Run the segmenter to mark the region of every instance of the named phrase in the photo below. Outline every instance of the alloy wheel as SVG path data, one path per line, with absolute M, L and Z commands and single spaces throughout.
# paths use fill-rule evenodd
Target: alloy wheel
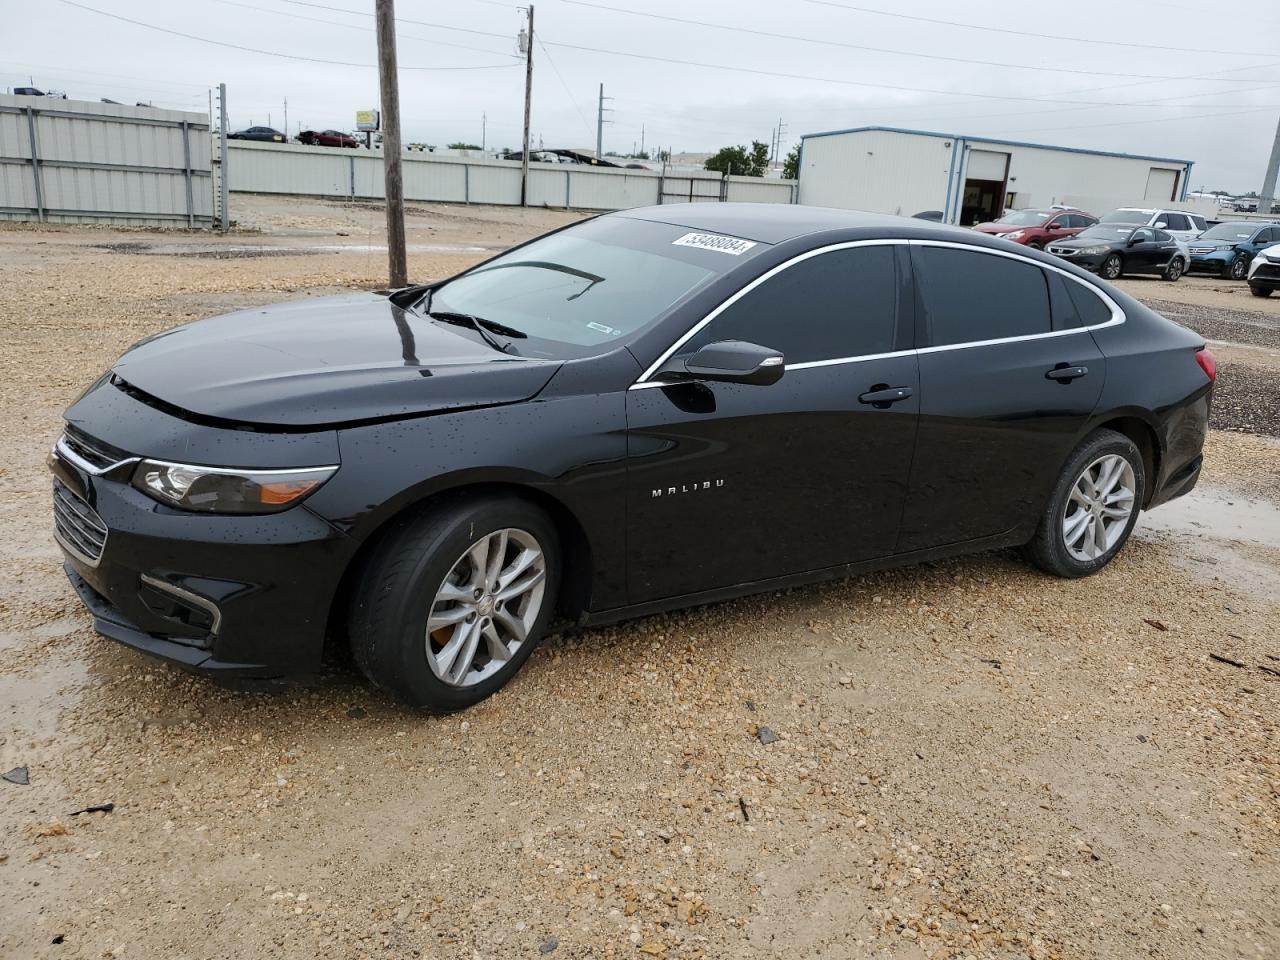
M 1061 524 L 1062 537 L 1067 550 L 1074 559 L 1087 563 L 1098 560 L 1122 539 L 1136 505 L 1136 481 L 1133 466 L 1124 456 L 1109 454 L 1099 458 L 1086 467 L 1073 483 L 1064 511 Z
M 1230 278 L 1234 280 L 1239 280 L 1244 279 L 1247 271 L 1247 265 L 1243 257 L 1237 257 L 1232 262 L 1229 269 Z
M 425 642 L 427 660 L 435 676 L 449 685 L 467 688 L 488 678 L 501 669 L 525 643 L 545 601 L 546 559 L 537 539 L 526 531 L 507 527 L 481 537 L 458 558 L 436 593 L 427 622 Z
M 1112 280 L 1118 279 L 1122 272 L 1122 263 L 1121 258 L 1117 255 L 1113 254 L 1106 259 L 1102 266 L 1102 274 L 1105 279 Z
M 1166 271 L 1166 279 L 1170 281 L 1176 281 L 1181 277 L 1183 270 L 1183 261 L 1179 258 L 1175 258 L 1169 265 Z

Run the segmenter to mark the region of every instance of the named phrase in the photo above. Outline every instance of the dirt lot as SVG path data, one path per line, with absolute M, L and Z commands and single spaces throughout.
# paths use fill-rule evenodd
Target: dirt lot
M 1044 578 L 1008 552 L 950 561 L 551 638 L 507 690 L 467 714 L 440 719 L 411 715 L 373 694 L 340 659 L 315 684 L 273 693 L 229 692 L 98 639 L 59 570 L 43 456 L 60 429 L 59 411 L 130 342 L 160 328 L 243 305 L 378 285 L 380 212 L 367 207 L 236 197 L 240 223 L 259 230 L 221 238 L 84 229 L 0 229 L 0 453 L 0 771 L 27 766 L 30 785 L 0 782 L 0 957 L 72 958 L 603 958 L 1280 957 L 1280 327 L 1280 299 L 1255 300 L 1222 281 L 1125 282 L 1126 288 L 1224 345 L 1215 425 L 1200 491 L 1142 518 L 1134 543 L 1101 575 L 1076 583 Z M 567 218 L 551 212 L 429 206 L 410 217 L 411 276 L 438 276 Z M 110 802 L 115 811 L 72 816 L 78 808 Z M 756 734 L 763 724 L 780 738 L 765 746 Z

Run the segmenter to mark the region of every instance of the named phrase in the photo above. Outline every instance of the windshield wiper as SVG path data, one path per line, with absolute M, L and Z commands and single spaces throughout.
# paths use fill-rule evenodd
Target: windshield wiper
M 496 333 L 509 338 L 526 338 L 527 334 L 506 325 L 470 314 L 451 311 L 431 311 L 426 314 L 429 318 L 451 324 L 472 327 L 488 345 L 502 352 L 511 352 L 513 348 L 511 344 L 500 341 L 492 334 Z

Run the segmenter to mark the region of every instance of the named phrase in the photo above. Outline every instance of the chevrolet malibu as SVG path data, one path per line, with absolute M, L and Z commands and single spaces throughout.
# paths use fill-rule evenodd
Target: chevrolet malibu
M 524 244 L 448 280 L 404 289 L 248 310 L 176 328 L 137 343 L 72 405 L 52 456 L 54 528 L 69 578 L 102 635 L 205 674 L 274 676 L 314 672 L 325 641 L 349 643 L 368 679 L 410 705 L 442 712 L 467 707 L 514 676 L 557 615 L 587 625 L 922 560 L 1016 545 L 1044 571 L 1070 578 L 1098 572 L 1121 550 L 1141 512 L 1187 492 L 1197 483 L 1216 364 L 1201 339 L 1071 264 L 967 231 L 913 220 L 795 206 L 713 204 L 631 210 L 584 221 Z

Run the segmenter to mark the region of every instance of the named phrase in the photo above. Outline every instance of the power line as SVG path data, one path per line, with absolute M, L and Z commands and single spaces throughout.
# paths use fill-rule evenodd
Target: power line
M 1001 62 L 870 46 L 842 41 L 788 34 L 739 26 L 616 7 L 584 0 L 560 0 L 560 2 L 576 6 L 615 13 L 770 38 L 907 57 L 990 67 L 1088 75 L 1092 76 L 1103 75 L 1124 78 L 1140 78 L 1152 80 L 1175 80 L 1174 76 L 1116 72 L 1103 69 L 1076 69 L 1055 65 Z M 1246 78 L 1222 82 L 1248 82 Z
M 1004 94 L 988 94 L 976 92 L 920 87 L 914 87 L 773 71 L 642 54 L 546 40 L 547 45 L 568 49 L 643 60 L 779 78 L 890 90 L 897 92 L 931 93 L 947 96 L 969 97 L 986 100 L 1073 104 L 1083 106 L 1149 106 L 1149 103 L 1116 104 L 1112 101 L 1069 100 L 1043 97 L 1029 97 Z
M 1178 117 L 1172 117 L 1152 118 L 1144 120 L 1130 120 L 1105 123 L 1055 127 L 1029 128 L 1020 128 L 1002 131 L 1006 133 L 1035 132 L 1046 132 L 1068 130 L 1091 129 L 1098 127 L 1123 126 L 1152 123 L 1170 123 L 1188 120 L 1211 119 L 1222 117 L 1230 117 L 1275 110 L 1277 105 L 1271 105 L 1244 110 L 1231 112 L 1218 112 L 1211 114 L 1206 114 Z
M 1099 45 L 1117 46 L 1126 48 L 1234 56 L 1244 56 L 1269 57 L 1274 55 L 1273 51 L 1262 52 L 1232 51 L 1203 48 L 1195 48 L 1071 36 L 980 25 L 875 9 L 831 0 L 803 0 L 812 4 L 884 17 L 1015 36 Z
M 262 55 L 335 66 L 370 68 L 376 68 L 375 64 L 356 63 L 315 58 L 245 46 L 195 35 L 163 27 L 99 9 L 80 3 L 75 0 L 59 0 L 59 2 L 93 13 L 163 33 L 218 46 Z M 451 66 L 401 66 L 405 70 L 438 71 L 473 70 L 505 68 L 516 64 L 504 64 Z
M 353 24 L 284 11 L 267 9 L 255 4 L 244 3 L 237 0 L 216 0 L 216 2 L 277 16 L 330 25 L 350 30 L 354 29 L 376 34 L 375 28 L 358 26 Z M 515 60 L 521 59 L 514 54 L 444 41 L 397 32 L 398 39 L 407 39 L 476 52 L 481 52 L 497 56 L 507 56 Z
M 467 33 L 484 36 L 498 37 L 507 40 L 511 39 L 509 34 L 500 33 L 447 25 L 400 17 L 396 17 L 396 22 Z M 309 7 L 359 16 L 373 16 L 373 14 L 363 11 L 317 3 L 310 0 L 279 0 L 279 2 L 300 6 Z
M 590 135 L 591 129 L 590 124 L 560 72 L 545 45 L 539 36 L 537 41 L 547 59 L 548 63 L 551 67 L 574 108 Z M 501 0 L 488 0 L 497 5 Z

